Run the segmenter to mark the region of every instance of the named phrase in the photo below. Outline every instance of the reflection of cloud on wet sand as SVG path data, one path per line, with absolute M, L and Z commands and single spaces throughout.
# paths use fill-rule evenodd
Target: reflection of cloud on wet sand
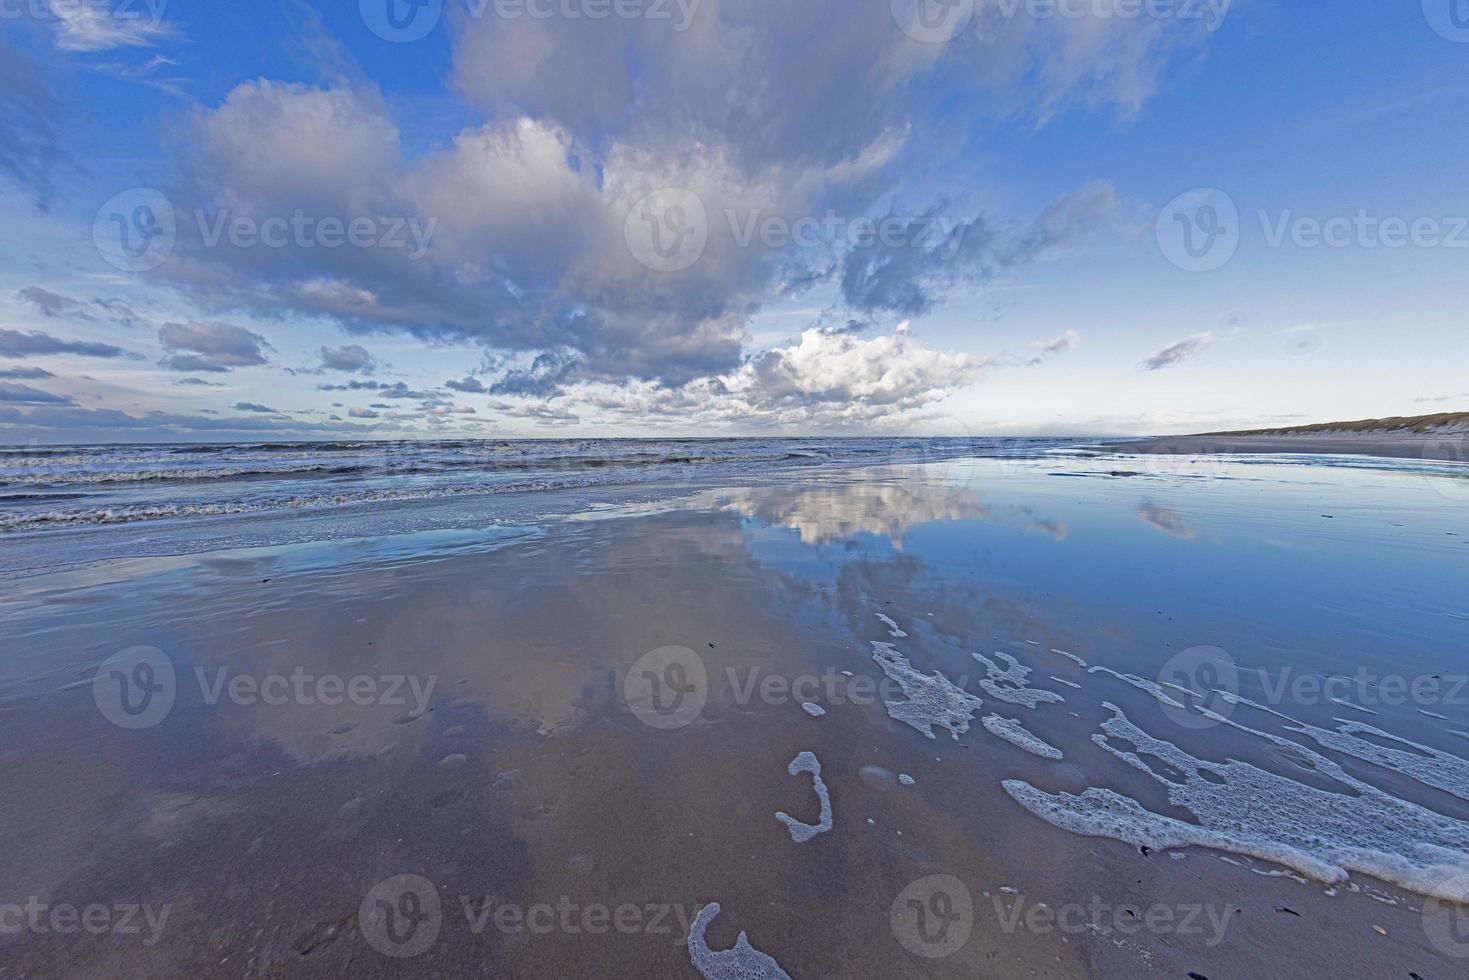
M 1145 501 L 1139 506 L 1138 513 L 1143 521 L 1177 538 L 1188 540 L 1194 539 L 1198 534 L 1180 512 Z
M 817 545 L 850 539 L 860 534 L 886 537 L 896 549 L 901 549 L 904 535 L 915 526 L 946 521 L 984 520 L 1007 526 L 1039 531 L 1061 542 L 1069 531 L 1064 523 L 1041 518 L 1028 506 L 995 506 L 986 504 L 976 492 L 958 489 L 940 497 L 916 491 L 904 484 L 855 483 L 814 487 L 777 487 L 743 488 L 718 492 L 717 505 L 742 516 L 797 530 L 804 544 Z

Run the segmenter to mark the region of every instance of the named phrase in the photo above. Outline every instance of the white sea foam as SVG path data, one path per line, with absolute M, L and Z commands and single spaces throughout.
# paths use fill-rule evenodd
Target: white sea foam
M 1197 759 L 1168 742 L 1150 736 L 1127 719 L 1120 708 L 1106 704 L 1113 713 L 1093 742 L 1165 786 L 1170 803 L 1193 814 L 1196 824 L 1151 812 L 1133 799 L 1105 788 L 1089 788 L 1079 795 L 1046 793 L 1021 780 L 1005 780 L 1004 789 L 1025 808 L 1056 826 L 1084 835 L 1108 837 L 1155 849 L 1200 846 L 1271 861 L 1328 884 L 1344 882 L 1352 870 L 1448 901 L 1469 902 L 1469 825 L 1392 796 L 1350 775 L 1334 762 L 1305 747 L 1267 733 L 1254 733 L 1308 757 L 1316 773 L 1343 785 L 1340 791 L 1319 789 L 1236 760 L 1215 763 Z M 1171 770 L 1166 776 L 1152 769 L 1147 759 L 1159 760 Z M 1115 746 L 1110 739 L 1132 744 L 1133 752 Z
M 913 785 L 917 782 L 911 775 L 904 773 L 898 774 L 898 780 L 902 785 L 909 786 Z
M 1306 735 L 1324 747 L 1408 776 L 1424 784 L 1469 801 L 1469 760 L 1391 734 L 1366 724 L 1338 719 L 1339 725 L 1335 732 L 1308 725 L 1288 726 L 1288 730 Z M 1365 734 L 1400 744 L 1411 751 L 1387 747 L 1357 736 Z
M 1008 664 L 1003 668 L 981 653 L 972 653 L 973 658 L 985 667 L 988 677 L 979 681 L 980 687 L 999 701 L 1034 709 L 1038 704 L 1064 702 L 1065 698 L 1057 693 L 1041 689 L 1030 688 L 1028 680 L 1031 670 L 1009 654 L 997 651 L 993 655 Z
M 898 683 L 907 701 L 886 701 L 885 706 L 891 718 L 909 725 L 930 738 L 934 738 L 933 725 L 947 729 L 955 739 L 967 732 L 973 715 L 983 704 L 981 699 L 962 690 L 937 671 L 930 677 L 914 669 L 911 664 L 892 644 L 881 641 L 872 641 L 874 659 L 890 679 Z
M 1082 685 L 1052 675 L 1048 675 L 1051 680 L 1074 689 L 1081 689 Z
M 808 750 L 797 755 L 788 766 L 788 773 L 793 776 L 803 772 L 809 772 L 813 778 L 814 790 L 820 801 L 820 814 L 818 824 L 812 825 L 801 822 L 783 812 L 776 812 L 776 818 L 786 825 L 794 842 L 803 844 L 821 833 L 831 831 L 833 824 L 832 808 L 828 789 L 821 777 L 821 766 L 815 755 Z
M 906 638 L 908 635 L 905 631 L 901 630 L 895 621 L 882 613 L 875 613 L 876 617 L 888 627 L 890 632 L 890 636 L 897 638 Z
M 819 705 L 807 702 L 802 704 L 803 710 L 812 717 L 817 718 L 824 716 L 827 713 L 825 709 Z
M 1082 667 L 1088 667 L 1087 661 L 1076 655 L 1070 652 L 1054 648 L 1049 651 L 1052 653 L 1070 660 L 1078 665 Z
M 1018 722 L 992 714 L 985 717 L 980 720 L 987 731 L 1019 748 L 1041 757 L 1058 760 L 1063 758 L 1062 752 L 1028 731 Z
M 1105 673 L 1150 694 L 1162 704 L 1184 710 L 1184 704 L 1167 694 L 1158 683 L 1132 674 L 1119 672 L 1104 666 L 1095 666 L 1088 669 L 1089 673 Z
M 699 911 L 692 924 L 687 942 L 693 965 L 705 980 L 792 980 L 774 958 L 754 948 L 743 931 L 739 934 L 735 946 L 726 950 L 710 950 L 705 937 L 706 929 L 721 910 L 720 903 L 712 903 Z

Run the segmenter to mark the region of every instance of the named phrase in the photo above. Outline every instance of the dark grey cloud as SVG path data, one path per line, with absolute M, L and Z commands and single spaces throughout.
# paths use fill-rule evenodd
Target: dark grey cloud
M 167 323 L 158 331 L 158 338 L 168 355 L 160 363 L 165 367 L 184 372 L 205 372 L 224 373 L 240 367 L 258 366 L 268 363 L 264 351 L 272 349 L 262 336 L 240 327 L 224 323 L 204 322 Z
M 849 307 L 868 314 L 884 312 L 911 317 L 926 314 L 940 304 L 954 288 L 983 284 L 1002 272 L 1035 261 L 1079 235 L 1096 228 L 1116 207 L 1115 193 L 1110 184 L 1092 184 L 1052 202 L 1034 221 L 1017 233 L 1002 231 L 983 215 L 964 221 L 949 219 L 947 202 L 941 202 L 922 214 L 907 218 L 892 214 L 876 222 L 876 228 L 847 253 L 842 263 L 840 284 L 842 298 Z
M 463 393 L 484 393 L 488 390 L 479 379 L 469 376 L 462 379 L 445 381 L 445 387 L 451 390 Z
M 1154 352 L 1144 359 L 1143 366 L 1147 371 L 1155 371 L 1176 365 L 1196 356 L 1214 343 L 1217 338 L 1212 332 L 1202 332 L 1172 343 Z
M 206 409 L 197 415 L 184 415 L 157 411 L 134 416 L 115 409 L 89 409 L 67 406 L 11 407 L 0 404 L 0 426 L 23 431 L 64 431 L 70 433 L 96 432 L 100 434 L 127 431 L 146 438 L 183 433 L 270 433 L 278 435 L 349 435 L 371 430 L 346 423 L 330 424 L 259 417 L 213 417 L 216 413 Z M 372 431 L 397 427 L 383 424 Z
M 16 367 L 0 369 L 0 378 L 22 380 L 36 380 L 56 377 L 51 372 L 39 367 Z
M 105 320 L 129 327 L 137 325 L 143 319 L 126 304 L 118 300 L 102 298 L 83 300 L 57 293 L 39 286 L 30 286 L 19 291 L 16 297 L 32 306 L 45 317 L 87 321 Z
M 63 340 L 41 331 L 24 332 L 0 328 L 0 355 L 17 358 L 53 354 L 68 354 L 101 358 L 116 358 L 133 356 L 120 347 L 106 344 Z
M 36 389 L 29 386 L 7 382 L 0 382 L 0 403 L 19 405 L 70 405 L 75 403 L 70 397 L 58 395 Z
M 493 395 L 545 396 L 558 392 L 571 377 L 580 360 L 580 356 L 573 352 L 546 352 L 536 357 L 528 368 L 509 370 L 489 388 Z
M 376 368 L 376 362 L 367 349 L 359 345 L 349 345 L 336 348 L 329 348 L 324 346 L 320 348 L 321 369 L 341 372 L 371 374 Z
M 50 318 L 66 317 L 89 320 L 94 318 L 86 311 L 84 302 L 55 293 L 38 286 L 29 286 L 17 292 L 18 298 L 30 304 L 44 316 Z
M 403 382 L 386 383 L 373 380 L 359 381 L 354 380 L 343 384 L 322 384 L 317 386 L 318 390 L 325 391 L 371 391 L 379 393 L 381 397 L 397 399 L 414 399 L 421 400 L 434 398 L 433 393 L 411 388 Z
M 47 210 L 56 191 L 55 171 L 74 162 L 63 146 L 57 128 L 61 110 L 43 76 L 40 66 L 7 38 L 0 36 L 0 173 L 23 188 L 41 210 Z
M 278 410 L 258 403 L 241 401 L 234 404 L 233 408 L 238 411 L 262 414 L 280 414 Z
M 223 383 L 207 381 L 203 379 L 190 377 L 176 380 L 174 384 L 178 386 L 217 387 L 226 387 Z

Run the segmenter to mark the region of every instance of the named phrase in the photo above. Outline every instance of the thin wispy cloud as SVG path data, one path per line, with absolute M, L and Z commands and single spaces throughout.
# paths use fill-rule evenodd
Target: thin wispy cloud
M 127 47 L 152 47 L 160 41 L 179 38 L 180 32 L 163 18 L 167 0 L 149 0 L 129 5 L 112 5 L 76 0 L 49 0 L 49 7 L 55 29 L 55 44 L 62 51 L 92 53 Z
M 1212 332 L 1203 332 L 1182 339 L 1157 350 L 1144 359 L 1143 366 L 1147 371 L 1155 371 L 1178 365 L 1197 356 L 1214 344 L 1218 337 Z

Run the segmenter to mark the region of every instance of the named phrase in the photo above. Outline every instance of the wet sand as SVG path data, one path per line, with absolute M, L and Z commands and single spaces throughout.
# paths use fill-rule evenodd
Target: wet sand
M 1123 683 L 1082 696 L 1105 679 L 1050 650 L 1153 675 L 1127 658 L 1227 636 L 1233 649 L 1289 651 L 1335 623 L 1333 639 L 1373 634 L 1378 654 L 1401 663 L 1397 647 L 1440 650 L 1466 634 L 1442 579 L 1379 565 L 1354 606 L 1337 581 L 1296 595 L 1310 609 L 1334 593 L 1349 612 L 1278 607 L 1269 581 L 1223 602 L 1207 589 L 1241 560 L 1217 541 L 1232 535 L 1253 561 L 1275 560 L 1223 514 L 1189 509 L 1187 489 L 1102 483 L 1086 495 L 1040 466 L 1018 478 L 979 467 L 934 480 L 899 470 L 795 487 L 721 490 L 657 508 L 492 532 L 410 536 L 104 563 L 16 581 L 2 607 L 0 817 L 11 841 L 1 902 L 168 910 L 157 935 L 25 929 L 0 935 L 0 976 L 698 977 L 685 942 L 692 919 L 712 901 L 722 907 L 705 936 L 714 951 L 732 947 L 741 931 L 791 977 L 1019 977 L 1451 976 L 1463 963 L 1436 949 L 1424 929 L 1421 896 L 1354 874 L 1352 895 L 1265 864 L 1198 848 L 1153 851 L 1056 829 L 1016 804 L 999 784 L 1021 778 L 1050 793 L 1119 784 L 1127 772 L 1088 741 L 1114 701 L 1151 726 L 1164 724 L 1153 700 Z M 868 693 L 884 680 L 874 642 L 986 699 L 964 736 L 925 738 Z M 178 679 L 171 709 L 148 728 L 127 729 L 93 681 L 106 658 L 139 645 L 161 651 Z M 1330 554 L 1345 540 L 1388 541 L 1442 571 L 1463 559 L 1420 513 L 1406 531 L 1322 526 L 1314 516 L 1268 530 L 1299 553 Z M 1005 651 L 1034 668 L 1031 683 L 1066 698 L 1027 710 L 987 696 L 973 652 Z M 222 683 L 296 676 L 371 679 L 374 695 L 355 705 L 309 684 L 272 702 Z M 1236 730 L 1168 731 L 1195 754 L 1282 763 Z M 821 808 L 809 774 L 786 769 L 803 751 L 815 754 L 830 795 L 833 829 L 797 844 L 776 811 L 815 826 Z M 987 734 L 979 719 L 993 711 L 1018 720 L 1067 756 L 1046 760 Z M 932 900 L 931 875 L 960 881 L 973 911 Z M 648 656 L 671 646 L 693 654 L 708 683 L 663 659 Z M 1047 926 L 1046 909 L 1086 907 L 1085 928 Z M 649 672 L 668 686 L 655 706 L 628 694 Z M 1189 927 L 1141 926 L 1126 908 L 1189 919 Z M 1175 813 L 1146 779 L 1129 787 L 1150 808 Z M 1432 804 L 1467 819 L 1469 808 L 1434 798 Z M 404 917 L 375 927 L 375 907 Z

